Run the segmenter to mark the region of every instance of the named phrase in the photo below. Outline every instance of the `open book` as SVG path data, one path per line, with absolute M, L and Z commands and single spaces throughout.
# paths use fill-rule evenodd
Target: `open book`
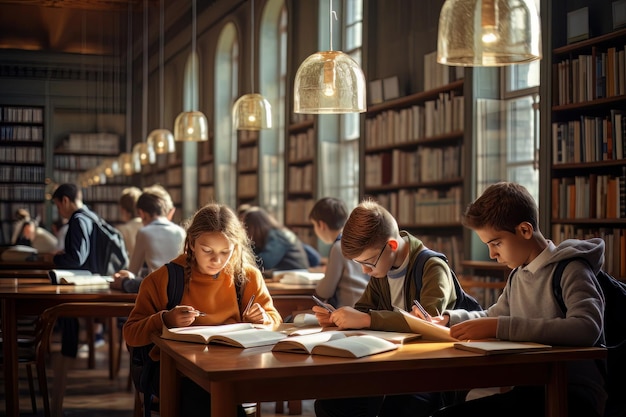
M 255 328 L 251 323 L 236 323 L 232 324 L 209 326 L 193 326 L 168 329 L 166 326 L 163 326 L 161 337 L 166 339 L 206 344 L 214 343 L 243 348 L 272 345 L 288 336 L 283 333 L 265 329 Z
M 412 332 L 421 334 L 424 339 L 433 341 L 448 342 L 453 342 L 459 340 L 449 335 L 451 330 L 447 327 L 423 320 L 401 309 L 397 308 L 394 310 L 402 313 Z
M 52 284 L 86 285 L 107 285 L 114 280 L 111 276 L 104 276 L 93 274 L 87 270 L 71 270 L 51 269 L 48 273 Z
M 283 271 L 276 271 L 273 279 L 279 278 L 279 282 L 285 284 L 297 285 L 306 284 L 315 284 L 324 278 L 325 274 L 323 273 L 310 272 L 306 270 L 287 270 Z
M 359 335 L 349 336 L 347 333 L 339 331 L 326 331 L 300 336 L 291 336 L 276 343 L 272 349 L 275 352 L 285 352 L 310 354 L 354 358 L 358 358 L 398 349 L 398 345 L 378 337 L 367 335 Z
M 494 340 L 492 341 L 478 341 L 458 342 L 454 344 L 455 348 L 488 355 L 492 354 L 515 353 L 534 351 L 547 350 L 551 349 L 550 345 L 528 342 L 516 342 L 500 340 Z

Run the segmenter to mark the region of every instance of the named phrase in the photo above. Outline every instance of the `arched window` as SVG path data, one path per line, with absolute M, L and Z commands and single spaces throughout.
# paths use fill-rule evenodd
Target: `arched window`
M 239 48 L 236 29 L 234 23 L 227 23 L 221 31 L 217 44 L 215 64 L 214 132 L 215 154 L 215 195 L 218 202 L 236 208 L 236 171 L 237 139 L 236 132 L 233 128 L 231 110 L 238 93 L 238 86 Z
M 287 58 L 287 11 L 283 0 L 269 0 L 264 7 L 260 26 L 259 81 L 259 92 L 271 103 L 274 128 L 260 131 L 260 174 L 261 182 L 259 200 L 259 204 L 271 213 L 282 223 L 284 216 L 284 194 L 285 134 Z

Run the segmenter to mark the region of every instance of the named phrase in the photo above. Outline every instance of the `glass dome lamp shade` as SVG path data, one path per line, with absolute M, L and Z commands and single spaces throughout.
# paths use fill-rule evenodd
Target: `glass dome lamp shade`
M 139 167 L 155 163 L 156 161 L 156 155 L 153 148 L 143 141 L 134 145 L 132 155 L 133 160 L 135 164 L 139 163 Z
M 437 63 L 455 66 L 500 66 L 525 63 L 542 58 L 540 23 L 534 0 L 446 0 L 440 14 L 438 33 Z
M 318 52 L 309 56 L 300 66 L 295 76 L 294 89 L 294 113 L 328 114 L 366 112 L 366 99 L 365 76 L 357 63 L 348 55 L 340 51 L 331 51 Z
M 268 129 L 272 127 L 271 108 L 270 102 L 260 94 L 256 93 L 242 95 L 235 103 L 233 110 L 233 121 L 235 130 L 253 130 Z
M 103 162 L 103 166 L 104 174 L 109 178 L 111 178 L 121 174 L 121 169 L 120 164 L 118 159 L 114 158 L 108 158 Z
M 149 146 L 151 145 L 154 150 L 155 154 L 160 154 L 175 153 L 175 142 L 173 134 L 169 130 L 165 129 L 155 129 L 151 131 L 146 140 Z
M 119 161 L 121 169 L 123 174 L 127 176 L 131 176 L 135 173 L 141 171 L 141 166 L 140 161 L 134 159 L 132 153 L 122 153 L 119 157 L 118 161 Z
M 174 133 L 174 137 L 176 141 L 208 141 L 208 124 L 206 116 L 202 112 L 196 111 L 187 111 L 179 114 L 175 120 Z

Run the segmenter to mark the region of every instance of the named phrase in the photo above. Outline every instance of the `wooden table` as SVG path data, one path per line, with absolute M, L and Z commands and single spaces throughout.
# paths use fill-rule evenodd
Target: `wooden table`
M 309 296 L 314 294 L 316 288 L 316 284 L 285 284 L 269 280 L 265 281 L 267 287 L 269 291 L 272 296 L 281 295 L 304 295 Z
M 68 302 L 135 302 L 136 295 L 110 289 L 108 286 L 81 286 L 38 284 L 34 282 L 25 282 L 21 279 L 2 279 L 0 283 L 0 314 L 3 337 L 4 361 L 4 385 L 6 392 L 6 417 L 17 417 L 19 413 L 18 370 L 17 339 L 17 325 L 16 318 L 21 315 L 39 315 L 48 307 Z
M 161 349 L 160 417 L 178 416 L 181 375 L 187 376 L 212 394 L 211 416 L 235 417 L 237 403 L 273 401 L 279 398 L 285 400 L 401 394 L 416 392 L 453 390 L 526 384 L 547 385 L 546 415 L 550 417 L 567 417 L 567 399 L 566 362 L 606 357 L 606 351 L 601 348 L 554 348 L 547 351 L 486 356 L 453 348 L 451 343 L 418 343 L 401 346 L 399 350 L 358 359 L 351 359 L 287 353 L 271 352 L 271 347 L 241 349 L 230 347 L 169 341 L 154 335 L 153 340 Z
M 272 297 L 273 301 L 275 307 L 284 319 L 296 312 L 310 310 L 315 304 L 311 297 L 315 292 L 316 284 L 297 284 L 299 285 L 286 284 L 266 280 L 266 285 Z

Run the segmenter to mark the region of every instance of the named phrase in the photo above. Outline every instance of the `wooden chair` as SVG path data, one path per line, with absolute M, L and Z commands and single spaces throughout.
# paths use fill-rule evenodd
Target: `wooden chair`
M 115 318 L 120 317 L 127 317 L 134 307 L 134 303 L 102 302 L 76 302 L 56 305 L 45 310 L 40 317 L 40 322 L 36 337 L 37 342 L 36 349 L 36 362 L 38 378 L 40 382 L 40 388 L 42 392 L 45 417 L 51 417 L 51 409 L 47 385 L 46 372 L 46 354 L 48 350 L 53 329 L 56 321 L 58 317 L 82 317 L 86 318 L 105 317 Z M 65 382 L 55 381 L 55 388 L 64 394 Z M 111 360 L 112 364 L 119 364 L 119 356 Z M 114 356 L 118 350 L 113 348 L 111 351 Z M 55 374 L 55 379 L 59 376 Z M 110 344 L 113 345 L 113 339 Z M 62 400 L 62 396 L 58 400 Z

